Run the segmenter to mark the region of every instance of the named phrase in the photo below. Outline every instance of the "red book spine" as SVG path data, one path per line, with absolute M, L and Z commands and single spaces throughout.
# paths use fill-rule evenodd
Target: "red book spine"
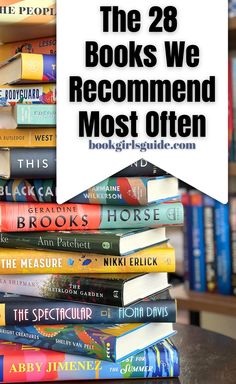
M 65 204 L 61 205 L 50 203 L 46 204 L 28 203 L 0 203 L 0 232 L 34 231 L 54 231 L 91 229 L 95 229 L 99 228 L 102 215 L 100 205 L 70 204 Z

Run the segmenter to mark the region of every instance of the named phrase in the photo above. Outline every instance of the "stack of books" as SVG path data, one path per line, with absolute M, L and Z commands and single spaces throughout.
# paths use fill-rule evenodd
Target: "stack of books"
M 26 377 L 19 367 L 26 363 L 25 346 L 41 348 L 42 364 L 37 366 L 38 355 L 27 349 L 33 371 L 27 371 L 27 380 L 49 380 L 53 374 L 54 380 L 122 378 L 179 376 L 179 357 L 177 351 L 169 337 L 174 334 L 172 323 L 176 321 L 176 302 L 169 296 L 167 272 L 175 272 L 175 251 L 167 242 L 165 226 L 183 224 L 183 211 L 181 203 L 175 200 L 178 193 L 177 180 L 170 176 L 148 177 L 120 177 L 113 177 L 83 193 L 83 198 L 87 197 L 87 204 L 71 203 L 60 205 L 53 203 L 0 203 L 1 225 L 0 274 L 1 310 L 0 338 L 5 341 L 23 344 L 23 350 L 16 346 L 10 348 L 7 343 L 3 350 L 5 375 L 8 381 L 25 381 Z M 142 201 L 147 205 L 136 205 L 141 202 L 140 196 L 147 197 Z M 104 199 L 102 204 L 98 204 L 105 194 L 109 204 Z M 13 355 L 17 358 L 17 363 L 11 360 Z M 92 205 L 88 199 L 94 199 Z
M 173 324 L 176 320 L 176 302 L 170 297 L 167 272 L 175 272 L 175 251 L 168 243 L 165 226 L 183 224 L 183 207 L 179 199 L 177 180 L 149 163 L 141 160 L 117 174 L 82 193 L 63 205 L 56 204 L 55 178 L 56 174 L 55 133 L 55 56 L 54 45 L 39 43 L 39 34 L 35 40 L 6 44 L 0 47 L 0 60 L 10 52 L 17 55 L 11 58 L 4 57 L 5 62 L 0 67 L 0 179 L 0 382 L 31 382 L 105 379 L 174 377 L 179 375 L 179 354 L 170 337 L 174 335 Z M 43 38 L 49 42 L 55 41 L 55 37 Z

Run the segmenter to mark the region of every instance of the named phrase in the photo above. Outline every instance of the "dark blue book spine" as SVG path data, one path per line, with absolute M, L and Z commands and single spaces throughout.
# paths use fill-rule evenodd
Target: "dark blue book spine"
M 200 292 L 206 292 L 206 281 L 205 258 L 204 233 L 204 216 L 202 195 L 199 193 L 194 193 L 190 195 L 191 203 L 191 209 L 192 231 L 192 251 L 191 255 L 192 271 L 192 281 L 190 287 L 190 289 Z
M 145 301 L 126 307 L 117 307 L 80 303 L 67 302 L 47 301 L 22 301 L 22 296 L 21 298 L 6 302 L 1 306 L 4 313 L 5 322 L 3 324 L 0 320 L 0 325 L 21 325 L 23 326 L 39 324 L 49 325 L 58 324 L 95 324 L 99 323 L 108 324 L 136 323 L 159 322 L 176 322 L 176 305 L 175 300 L 160 300 L 156 302 L 152 301 Z
M 224 205 L 216 201 L 215 206 L 215 229 L 216 249 L 217 271 L 217 280 L 218 290 L 220 294 L 230 295 L 232 291 L 231 279 L 232 263 L 231 259 L 230 240 L 229 212 L 229 208 L 228 204 Z

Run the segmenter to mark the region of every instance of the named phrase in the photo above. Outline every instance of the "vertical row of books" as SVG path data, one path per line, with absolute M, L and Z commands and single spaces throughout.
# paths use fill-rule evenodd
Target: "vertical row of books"
M 66 204 L 58 205 L 56 201 L 55 107 L 56 83 L 55 37 L 40 37 L 40 28 L 32 29 L 32 33 L 38 32 L 34 39 L 7 43 L 0 47 L 0 90 L 1 94 L 0 125 L 0 348 L 0 382 L 32 382 L 104 379 L 174 377 L 179 375 L 179 354 L 171 338 L 174 334 L 173 324 L 176 320 L 176 302 L 170 297 L 167 272 L 175 272 L 175 253 L 166 236 L 166 225 L 183 225 L 183 207 L 179 199 L 177 180 L 154 166 L 142 160 L 75 197 Z M 19 37 L 23 34 L 19 24 Z M 37 5 L 38 1 L 32 0 L 32 4 Z
M 188 192 L 183 193 L 182 200 L 185 207 L 185 251 L 186 279 L 191 290 L 201 292 L 218 293 L 226 295 L 236 295 L 236 197 L 230 197 L 228 204 L 223 204 L 195 190 L 191 190 Z

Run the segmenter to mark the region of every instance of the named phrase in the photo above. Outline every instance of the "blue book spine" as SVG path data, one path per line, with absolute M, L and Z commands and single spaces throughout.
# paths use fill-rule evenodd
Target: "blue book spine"
M 146 324 L 125 324 L 96 324 L 92 325 L 86 324 L 69 324 L 22 326 L 20 324 L 16 326 L 4 326 L 0 327 L 0 338 L 6 341 L 28 345 L 35 347 L 41 348 L 78 355 L 90 357 L 102 360 L 118 362 L 152 345 L 150 343 L 144 347 L 139 348 L 139 350 L 125 350 L 122 356 L 117 356 L 117 344 L 119 338 L 147 326 Z M 156 344 L 164 339 L 163 335 L 159 336 L 156 334 L 152 344 Z M 176 333 L 172 329 L 164 338 L 170 337 Z
M 217 280 L 218 290 L 220 294 L 230 295 L 232 291 L 231 279 L 232 263 L 231 259 L 230 240 L 229 212 L 229 208 L 228 204 L 224 205 L 216 201 L 215 206 L 215 231 L 216 249 L 217 271 Z
M 206 292 L 206 281 L 205 258 L 204 233 L 204 216 L 202 196 L 200 193 L 195 193 L 190 196 L 191 202 L 191 210 L 192 232 L 192 246 L 191 253 L 192 279 L 190 286 L 190 289 L 200 292 Z

